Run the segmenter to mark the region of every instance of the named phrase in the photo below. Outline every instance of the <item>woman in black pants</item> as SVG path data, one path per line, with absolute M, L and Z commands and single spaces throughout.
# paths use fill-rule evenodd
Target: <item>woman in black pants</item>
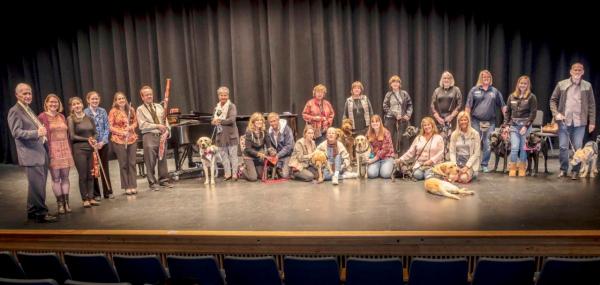
M 79 175 L 79 186 L 84 207 L 87 208 L 94 206 L 100 205 L 99 201 L 94 200 L 93 187 L 93 178 L 92 174 L 93 164 L 93 155 L 96 144 L 96 130 L 95 125 L 91 118 L 85 115 L 83 111 L 83 103 L 80 97 L 73 97 L 69 101 L 71 113 L 68 119 L 69 136 L 73 146 L 73 156 L 75 161 L 75 165 Z

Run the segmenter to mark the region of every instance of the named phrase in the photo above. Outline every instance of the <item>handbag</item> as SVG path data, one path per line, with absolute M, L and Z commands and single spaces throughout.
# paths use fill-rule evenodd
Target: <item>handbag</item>
M 548 123 L 542 127 L 542 132 L 545 133 L 550 133 L 557 134 L 559 128 L 558 123 L 557 123 L 553 120 L 552 122 Z

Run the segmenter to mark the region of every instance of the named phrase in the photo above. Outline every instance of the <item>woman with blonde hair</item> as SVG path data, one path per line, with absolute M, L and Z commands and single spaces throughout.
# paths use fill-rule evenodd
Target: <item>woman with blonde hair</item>
M 390 178 L 392 174 L 394 163 L 393 165 L 394 150 L 391 133 L 384 127 L 380 115 L 373 115 L 371 118 L 369 129 L 367 133 L 367 139 L 371 145 L 373 157 L 368 160 L 367 174 L 369 178 L 374 178 L 379 177 L 386 178 Z
M 526 176 L 527 160 L 526 142 L 531 130 L 531 125 L 536 117 L 537 109 L 537 98 L 531 91 L 531 82 L 528 76 L 522 75 L 518 80 L 514 91 L 507 100 L 507 105 L 508 109 L 504 121 L 504 126 L 510 126 L 510 130 L 511 150 L 509 164 L 509 176 L 516 176 L 518 171 L 518 176 Z
M 316 149 L 316 144 L 314 140 L 315 132 L 314 128 L 310 125 L 306 125 L 303 132 L 303 137 L 296 141 L 289 163 L 292 173 L 292 177 L 297 180 L 308 182 L 313 181 L 316 176 L 317 178 L 317 169 L 309 163 L 313 153 Z
M 338 134 L 336 128 L 330 127 L 327 131 L 326 136 L 326 140 L 317 146 L 317 149 L 322 151 L 326 153 L 328 161 L 331 167 L 331 173 L 328 168 L 323 170 L 323 175 L 325 180 L 331 180 L 333 185 L 338 185 L 340 177 L 343 177 L 344 172 L 350 170 L 350 157 L 348 152 L 342 143 L 338 139 Z
M 431 112 L 438 125 L 438 127 L 443 137 L 447 139 L 452 131 L 452 122 L 462 107 L 462 95 L 460 89 L 455 86 L 455 81 L 453 75 L 448 71 L 444 71 L 441 76 L 439 86 L 434 91 L 432 95 L 430 109 L 431 107 Z
M 55 94 L 49 94 L 44 101 L 44 112 L 38 115 L 39 121 L 43 124 L 47 131 L 47 136 L 48 150 L 50 161 L 49 167 L 52 180 L 52 189 L 57 201 L 58 210 L 58 214 L 62 214 L 72 212 L 69 203 L 70 184 L 69 175 L 70 169 L 74 164 L 71 148 L 69 141 L 67 122 L 63 114 L 63 106 L 59 97 Z
M 335 114 L 334 110 L 330 102 L 324 98 L 327 92 L 327 88 L 322 84 L 318 84 L 313 89 L 313 98 L 308 101 L 303 109 L 302 116 L 307 125 L 311 125 L 315 132 L 315 142 L 318 144 L 325 140 L 325 135 L 328 128 L 333 125 L 333 121 Z
M 431 175 L 431 167 L 434 165 L 443 161 L 444 149 L 444 143 L 443 139 L 439 134 L 434 120 L 430 117 L 424 117 L 421 122 L 420 133 L 414 140 L 410 147 L 399 159 L 402 163 L 407 163 L 410 161 L 414 161 L 412 166 L 413 172 L 413 177 L 418 180 L 423 180 Z
M 476 130 L 472 128 L 469 115 L 465 111 L 458 113 L 457 117 L 456 128 L 451 135 L 448 149 L 449 153 L 450 161 L 455 162 L 459 168 L 457 182 L 462 183 L 468 183 L 476 176 L 479 169 L 481 157 L 481 142 L 479 134 Z
M 405 151 L 409 143 L 406 137 L 402 136 L 409 124 L 413 111 L 412 101 L 410 96 L 407 91 L 401 89 L 402 83 L 401 78 L 397 75 L 393 75 L 389 80 L 390 90 L 386 93 L 383 101 L 384 123 L 386 129 L 391 132 L 393 143 L 394 151 L 401 153 Z
M 245 164 L 244 175 L 248 181 L 257 181 L 259 177 L 262 177 L 264 169 L 263 168 L 264 160 L 267 155 L 268 138 L 265 125 L 265 119 L 262 113 L 256 112 L 251 115 L 249 120 L 245 135 L 245 146 L 244 153 L 246 156 L 244 159 Z
M 472 127 L 479 132 L 483 142 L 483 155 L 481 163 L 481 170 L 484 172 L 490 172 L 487 167 L 491 156 L 490 139 L 492 132 L 494 132 L 496 124 L 496 113 L 498 109 L 501 109 L 504 115 L 506 112 L 506 105 L 502 96 L 499 90 L 492 86 L 493 80 L 491 72 L 487 70 L 482 70 L 479 75 L 476 85 L 472 88 L 468 94 L 465 106 L 465 111 L 470 114 Z
M 121 182 L 121 187 L 127 195 L 137 194 L 137 181 L 135 165 L 136 165 L 137 136 L 136 129 L 138 125 L 135 111 L 128 102 L 124 92 L 117 91 L 114 96 L 112 108 L 109 113 L 108 118 L 111 134 L 111 147 L 117 158 L 119 166 Z
M 347 98 L 344 108 L 343 119 L 350 119 L 352 122 L 354 135 L 361 135 L 366 133 L 370 120 L 370 116 L 374 113 L 369 99 L 364 93 L 364 88 L 363 84 L 359 81 L 352 82 L 351 91 L 351 96 Z

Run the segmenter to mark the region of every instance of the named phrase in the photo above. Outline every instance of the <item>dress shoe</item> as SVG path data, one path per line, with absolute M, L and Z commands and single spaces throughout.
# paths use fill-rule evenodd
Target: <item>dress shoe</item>
M 160 186 L 168 188 L 173 188 L 173 184 L 172 184 L 168 182 L 164 182 L 160 183 Z
M 559 175 L 556 177 L 561 178 L 566 177 L 567 175 L 566 171 L 560 171 Z
M 578 180 L 579 178 L 578 174 L 576 172 L 572 172 L 571 175 L 571 180 Z
M 105 196 L 105 199 L 115 199 L 114 193 L 113 195 L 112 193 L 107 196 Z
M 150 190 L 155 191 L 159 191 L 160 189 L 159 185 L 155 184 L 154 184 L 150 186 Z
M 101 203 L 95 200 L 89 200 L 89 203 L 93 206 L 99 206 Z
M 43 216 L 38 216 L 35 218 L 35 222 L 38 223 L 52 223 L 57 222 L 57 218 L 55 216 L 49 215 L 48 214 Z
M 101 202 L 101 196 L 96 196 L 95 195 L 94 200 L 99 202 L 100 200 Z

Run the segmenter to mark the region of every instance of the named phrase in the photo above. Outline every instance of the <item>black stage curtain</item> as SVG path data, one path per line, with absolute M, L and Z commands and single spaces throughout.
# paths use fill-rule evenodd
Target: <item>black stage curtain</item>
M 1 56 L 0 83 L 2 98 L 0 117 L 6 118 L 8 109 L 15 103 L 14 88 L 18 81 L 32 83 L 34 93 L 33 109 L 41 112 L 43 99 L 49 93 L 58 93 L 65 101 L 74 96 L 84 96 L 89 90 L 97 90 L 103 97 L 102 107 L 110 108 L 114 91 L 123 90 L 137 106 L 140 102 L 138 90 L 144 84 L 151 85 L 160 101 L 167 77 L 173 80 L 170 106 L 180 108 L 184 112 L 195 111 L 211 112 L 217 102 L 216 89 L 222 85 L 229 86 L 240 114 L 275 111 L 300 113 L 315 84 L 322 83 L 328 87 L 327 99 L 331 101 L 336 111 L 336 125 L 340 120 L 345 98 L 349 95 L 351 82 L 361 80 L 377 114 L 381 114 L 383 97 L 388 87 L 388 79 L 395 74 L 401 75 L 404 89 L 412 96 L 414 104 L 413 125 L 429 113 L 430 96 L 438 84 L 442 71 L 450 69 L 464 95 L 475 84 L 479 70 L 491 69 L 495 85 L 506 97 L 515 87 L 515 80 L 524 73 L 531 76 L 540 107 L 545 113 L 544 122 L 550 121 L 548 99 L 557 81 L 567 77 L 570 63 L 581 60 L 586 66 L 585 79 L 600 89 L 600 74 L 595 71 L 593 50 L 597 48 L 591 39 L 591 12 L 579 8 L 583 17 L 575 19 L 578 14 L 556 8 L 542 13 L 538 3 L 503 2 L 485 6 L 451 1 L 327 1 L 255 0 L 197 2 L 149 2 L 138 4 L 111 2 L 75 4 L 67 9 L 61 3 L 48 3 L 38 6 L 37 12 L 17 13 L 12 9 L 6 10 L 11 17 L 0 22 L 9 35 L 5 45 L 10 49 Z M 0 128 L 0 162 L 16 163 L 15 144 L 3 119 Z M 27 28 L 21 27 L 20 20 L 28 20 Z

